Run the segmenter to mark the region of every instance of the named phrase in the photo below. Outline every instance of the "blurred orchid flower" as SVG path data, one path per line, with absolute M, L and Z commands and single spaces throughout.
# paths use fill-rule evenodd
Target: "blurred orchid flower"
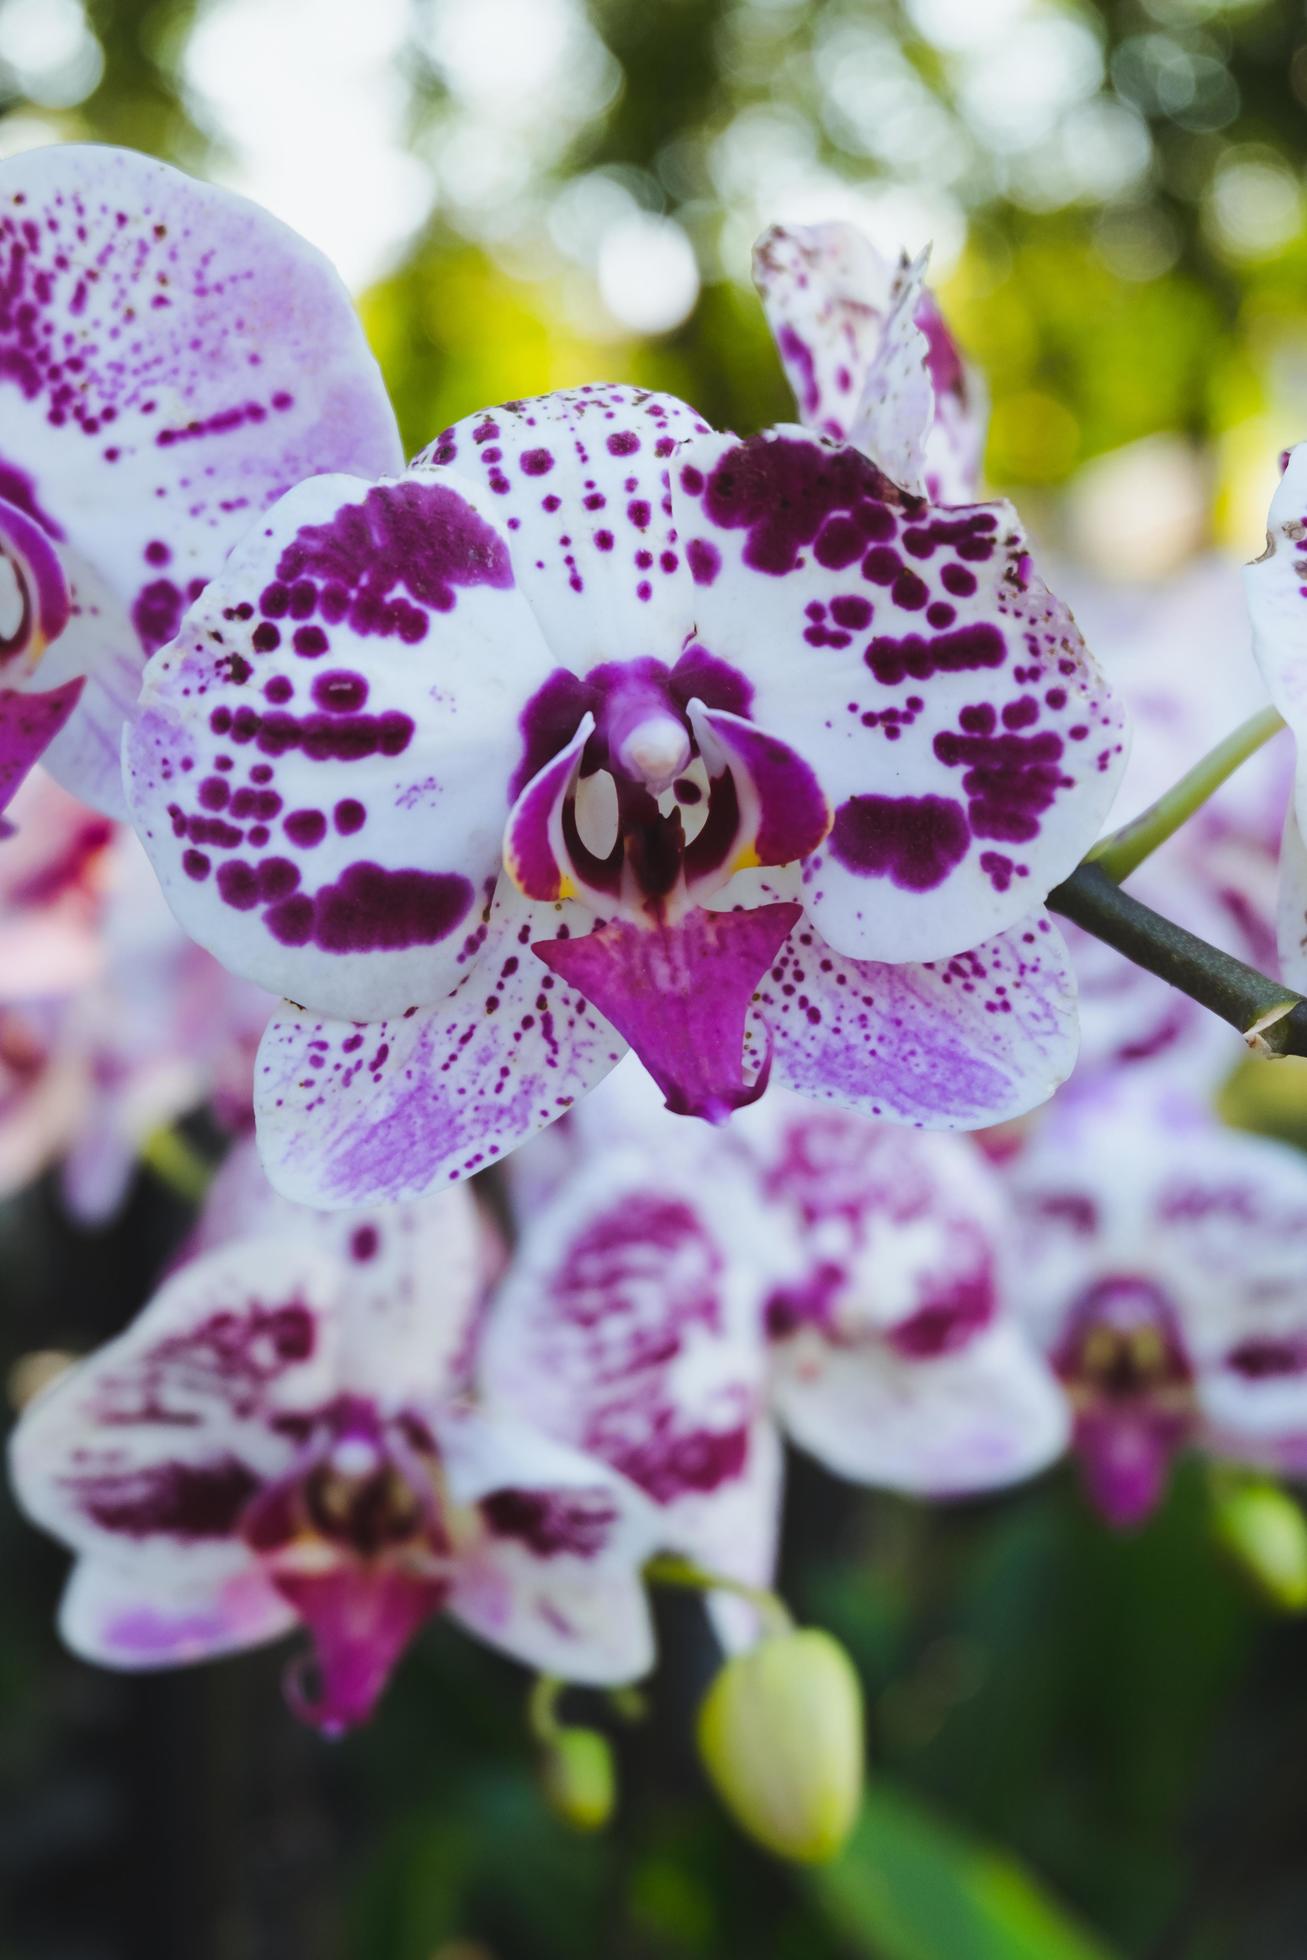
M 1297 760 L 1292 802 L 1285 822 L 1281 858 L 1277 934 L 1283 978 L 1297 989 L 1307 988 L 1307 777 L 1307 543 L 1307 444 L 1298 444 L 1282 458 L 1283 472 L 1269 510 L 1266 552 L 1245 569 L 1246 594 L 1252 622 L 1254 651 L 1272 700 L 1294 735 Z
M 653 1646 L 639 1568 L 654 1544 L 654 1508 L 622 1477 L 514 1421 L 475 1410 L 463 1396 L 482 1281 L 476 1204 L 462 1188 L 415 1207 L 323 1218 L 274 1199 L 250 1199 L 258 1174 L 238 1163 L 235 1186 L 215 1195 L 220 1220 L 243 1228 L 201 1249 L 172 1275 L 128 1331 L 54 1382 L 25 1410 L 12 1442 L 13 1483 L 28 1514 L 79 1554 L 60 1613 L 64 1639 L 86 1659 L 131 1670 L 177 1665 L 260 1644 L 303 1624 L 312 1636 L 312 1663 L 291 1667 L 287 1689 L 297 1714 L 332 1735 L 368 1717 L 413 1634 L 439 1611 L 528 1664 L 578 1681 L 623 1682 L 648 1667 Z
M 1307 1472 L 1307 1300 L 1302 1286 L 1307 1235 L 1307 1159 L 1288 1146 L 1226 1128 L 1194 1103 L 1122 1077 L 1056 1105 L 1034 1148 L 1014 1160 L 1007 1177 L 1018 1215 L 1013 1303 L 1066 1385 L 1074 1414 L 1075 1440 L 1090 1497 L 1109 1522 L 1124 1528 L 1141 1522 L 1161 1499 L 1175 1453 L 1184 1446 L 1291 1474 Z
M 121 815 L 120 732 L 134 710 L 144 659 L 175 634 L 183 614 L 246 526 L 282 492 L 318 470 L 386 471 L 402 462 L 394 416 L 345 289 L 316 250 L 257 206 L 139 154 L 95 146 L 55 146 L 23 152 L 0 163 L 0 384 L 5 405 L 0 459 L 0 809 L 41 754 L 59 780 L 88 803 Z
M 76 802 L 38 768 L 20 790 L 13 808 L 19 828 L 0 853 L 0 1194 L 18 1189 L 60 1159 L 66 1200 L 76 1216 L 91 1223 L 111 1216 L 122 1200 L 142 1146 L 152 1132 L 206 1102 L 224 1125 L 238 1131 L 251 1124 L 254 1052 L 271 1003 L 267 995 L 232 976 L 184 935 L 171 916 L 136 837 Z
M 777 1095 L 730 1134 L 687 1147 L 627 1066 L 570 1120 L 570 1132 L 534 1143 L 511 1166 L 524 1229 L 481 1339 L 481 1381 L 488 1397 L 623 1471 L 662 1507 L 669 1543 L 725 1576 L 759 1586 L 771 1577 L 780 1507 L 781 1430 L 834 1472 L 853 1481 L 925 1496 L 952 1496 L 1011 1483 L 1049 1464 L 1068 1442 L 1065 1398 L 1038 1350 L 1000 1308 L 1005 1207 L 1001 1188 L 971 1144 L 956 1138 L 907 1133 Z
M 674 1110 L 719 1119 L 761 1094 L 769 1072 L 807 1094 L 908 1123 L 969 1128 L 1032 1107 L 1068 1073 L 1074 1057 L 1074 996 L 1060 939 L 1039 906 L 1098 831 L 1121 763 L 1121 720 L 1068 615 L 1033 572 L 1016 516 L 1003 504 L 939 510 L 900 489 L 855 450 L 790 429 L 744 440 L 713 433 L 681 402 L 628 388 L 594 387 L 487 410 L 444 432 L 405 477 L 371 485 L 336 475 L 299 486 L 248 533 L 149 669 L 125 760 L 133 816 L 178 918 L 223 963 L 296 1002 L 270 1027 L 256 1086 L 265 1165 L 286 1194 L 328 1207 L 418 1194 L 502 1156 L 574 1103 L 632 1045 Z
M 847 223 L 770 228 L 754 248 L 753 276 L 805 426 L 860 449 L 903 489 L 942 505 L 972 502 L 978 490 L 987 422 L 987 405 L 979 379 L 966 365 L 924 279 L 929 252 L 892 270 L 860 229 Z

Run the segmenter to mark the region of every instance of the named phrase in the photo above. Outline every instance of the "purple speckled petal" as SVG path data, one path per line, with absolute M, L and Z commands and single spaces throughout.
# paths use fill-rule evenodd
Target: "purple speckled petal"
M 756 1500 L 768 1481 L 754 1432 L 764 1404 L 766 1353 L 751 1255 L 758 1228 L 758 1201 L 723 1153 L 693 1159 L 698 1171 L 668 1168 L 657 1147 L 664 1118 L 656 1110 L 647 1146 L 603 1150 L 546 1205 L 528 1214 L 508 1272 L 491 1306 L 481 1348 L 479 1380 L 487 1397 L 620 1472 L 663 1509 L 665 1542 L 698 1552 L 726 1493 L 742 1486 L 749 1494 L 733 1507 L 758 1527 L 738 1548 L 742 1579 L 766 1565 L 775 1525 Z M 721 1532 L 721 1549 L 728 1554 L 731 1533 Z
M 6 808 L 36 762 L 41 759 L 76 707 L 84 689 L 84 681 L 76 678 L 48 691 L 19 691 L 0 687 L 0 811 Z
M 297 1616 L 251 1559 L 247 1569 L 215 1578 L 161 1568 L 144 1577 L 135 1569 L 116 1566 L 106 1558 L 91 1556 L 77 1560 L 60 1604 L 59 1630 L 67 1646 L 81 1657 L 99 1665 L 134 1671 L 185 1665 L 258 1646 L 292 1631 Z
M 32 676 L 48 646 L 67 628 L 71 598 L 62 562 L 51 537 L 30 513 L 0 497 L 0 679 L 10 688 L 32 683 Z M 5 486 L 4 471 L 0 467 L 0 488 Z
M 940 504 L 968 501 L 975 495 L 985 431 L 984 401 L 973 377 L 969 376 L 930 293 L 922 287 L 926 258 L 892 272 L 870 241 L 851 224 L 833 223 L 808 227 L 774 227 L 761 237 L 754 250 L 754 277 L 805 425 L 858 447 L 904 488 L 927 493 Z
M 1286 815 L 1280 855 L 1276 918 L 1276 936 L 1281 973 L 1287 984 L 1301 991 L 1307 984 L 1307 847 L 1296 808 L 1291 807 Z
M 591 918 L 579 907 L 532 906 L 501 879 L 474 965 L 459 989 L 438 1007 L 362 1027 L 288 1008 L 268 1027 L 256 1067 L 255 1090 L 261 1152 L 270 1180 L 291 1199 L 332 1209 L 420 1196 L 478 1171 L 560 1116 L 622 1057 L 625 1045 L 598 1013 L 538 962 L 530 949 L 541 933 L 567 926 L 585 932 Z
M 511 403 L 467 417 L 436 439 L 416 460 L 452 466 L 465 478 L 482 482 L 512 538 L 517 572 L 558 664 L 582 676 L 601 663 L 678 653 L 694 619 L 694 594 L 672 518 L 668 476 L 669 459 L 678 444 L 707 427 L 693 410 L 675 398 L 627 386 L 596 385 Z
M 738 912 L 689 911 L 676 925 L 652 927 L 615 920 L 580 938 L 535 941 L 535 954 L 605 1016 L 635 1051 L 665 1095 L 669 1109 L 719 1122 L 764 1092 L 768 1070 L 766 1057 L 746 1076 L 744 1049 L 746 1015 L 761 977 L 776 958 L 803 911 L 797 904 L 776 903 Z
M 180 638 L 151 662 L 124 758 L 131 811 L 169 901 L 185 929 L 232 970 L 323 1013 L 370 1020 L 441 1000 L 463 977 L 484 891 L 497 872 L 514 768 L 522 745 L 516 718 L 550 665 L 486 493 L 430 469 L 376 486 L 323 476 L 294 489 L 239 546 L 192 610 Z
M 957 1495 L 1002 1486 L 1036 1473 L 1064 1451 L 1071 1431 L 1066 1399 L 1050 1368 L 1026 1335 L 1014 1325 L 999 1323 L 952 1350 L 923 1358 L 899 1352 L 890 1340 L 831 1341 L 809 1328 L 779 1346 L 773 1392 L 777 1411 L 791 1438 L 838 1474 L 855 1481 L 925 1496 Z
M 832 814 L 815 773 L 793 748 L 741 717 L 691 701 L 688 715 L 710 781 L 729 771 L 739 812 L 733 836 L 722 842 L 729 847 L 730 868 L 787 865 L 814 852 L 829 832 Z M 687 852 L 687 872 L 691 888 L 701 865 L 706 879 L 720 886 L 723 850 L 704 849 L 712 828 L 710 824 Z
M 574 790 L 586 744 L 595 729 L 594 716 L 586 711 L 570 741 L 528 781 L 516 801 L 505 829 L 503 851 L 505 871 L 520 891 L 530 899 L 550 903 L 575 895 L 576 877 L 563 833 L 566 800 Z
M 1075 986 L 1064 943 L 1051 921 L 1041 914 L 947 962 L 887 964 L 845 959 L 827 946 L 809 920 L 794 932 L 757 990 L 751 1034 L 754 1051 L 762 1054 L 770 1041 L 775 1080 L 809 1096 L 870 1116 L 935 1129 L 975 1129 L 1024 1113 L 1044 1102 L 1073 1069 L 1076 1052 Z
M 245 1569 L 249 1555 L 238 1535 L 239 1518 L 263 1483 L 286 1469 L 294 1450 L 283 1419 L 319 1405 L 336 1384 L 335 1323 L 321 1302 L 334 1303 L 339 1284 L 333 1263 L 317 1248 L 265 1238 L 207 1256 L 179 1270 L 125 1333 L 60 1378 L 24 1412 L 11 1444 L 11 1473 L 21 1504 L 36 1521 L 70 1545 L 141 1572 L 216 1581 Z
M 1122 716 L 1067 612 L 1033 572 L 1016 516 L 1005 503 L 943 511 L 904 497 L 860 455 L 791 431 L 739 441 L 721 435 L 695 439 L 676 458 L 673 498 L 679 531 L 692 557 L 701 546 L 715 571 L 697 590 L 697 634 L 712 655 L 741 671 L 753 686 L 753 719 L 794 745 L 814 769 L 835 814 L 829 841 L 804 867 L 805 901 L 826 938 L 850 957 L 901 961 L 944 958 L 1012 926 L 1073 868 L 1098 833 L 1123 762 Z
M 121 810 L 118 758 L 123 714 L 130 711 L 142 659 L 174 634 L 186 605 L 256 514 L 289 486 L 324 469 L 377 474 L 402 466 L 394 415 L 344 286 L 314 248 L 258 207 L 144 156 L 97 146 L 52 146 L 8 158 L 0 171 L 0 272 L 11 303 L 0 332 L 0 386 L 5 390 L 0 494 L 21 504 L 58 543 L 74 598 L 72 622 L 47 657 L 51 684 L 90 675 L 80 713 L 51 751 L 51 767 L 78 794 Z
M 448 1611 L 472 1633 L 528 1665 L 571 1681 L 604 1684 L 633 1680 L 648 1671 L 653 1659 L 653 1630 L 640 1570 L 662 1539 L 658 1510 L 635 1486 L 597 1461 L 506 1416 L 488 1410 L 446 1414 L 437 1424 L 437 1436 L 451 1498 L 475 1517 L 475 1529 L 460 1548 Z

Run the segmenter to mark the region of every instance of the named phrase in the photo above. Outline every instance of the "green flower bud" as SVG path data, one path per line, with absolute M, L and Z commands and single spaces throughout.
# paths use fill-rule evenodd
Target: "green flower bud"
M 607 1737 L 597 1731 L 580 1727 L 560 1727 L 547 1744 L 541 1761 L 545 1797 L 556 1814 L 578 1832 L 600 1831 L 610 1821 L 616 1802 L 616 1776 L 613 1752 Z
M 1218 1540 L 1270 1603 L 1289 1613 L 1307 1610 L 1307 1521 L 1298 1502 L 1269 1479 L 1243 1482 L 1221 1491 L 1215 1502 L 1213 1520 Z
M 860 1682 L 846 1651 L 824 1631 L 807 1629 L 774 1634 L 725 1663 L 711 1685 L 698 1712 L 697 1734 L 700 1757 L 723 1803 L 743 1829 L 774 1854 L 800 1863 L 820 1863 L 835 1857 L 851 1831 L 861 1800 L 865 1751 L 863 1702 Z

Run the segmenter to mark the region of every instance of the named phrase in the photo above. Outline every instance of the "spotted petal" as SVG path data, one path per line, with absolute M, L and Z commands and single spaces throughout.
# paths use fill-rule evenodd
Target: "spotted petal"
M 653 1632 L 640 1572 L 661 1538 L 656 1510 L 638 1489 L 600 1463 L 514 1421 L 488 1412 L 445 1414 L 436 1429 L 451 1498 L 474 1512 L 477 1530 L 457 1562 L 448 1610 L 473 1633 L 530 1666 L 574 1681 L 604 1684 L 633 1680 L 647 1671 L 653 1660 Z
M 138 1570 L 121 1568 L 105 1557 L 91 1556 L 78 1559 L 60 1604 L 59 1631 L 69 1649 L 95 1664 L 133 1671 L 184 1665 L 261 1645 L 293 1630 L 297 1616 L 250 1557 L 246 1568 L 224 1575 L 180 1573 L 163 1566 L 144 1575 Z
M 214 572 L 250 520 L 286 488 L 321 470 L 381 473 L 401 464 L 395 420 L 347 294 L 329 265 L 308 244 L 259 208 L 146 157 L 97 146 L 51 146 L 8 159 L 0 176 L 0 268 L 10 303 L 0 368 L 5 397 L 0 494 L 21 505 L 56 544 L 71 588 L 73 619 L 44 662 L 43 686 L 90 675 L 80 711 L 51 749 L 51 767 L 78 794 L 120 809 L 118 754 L 124 707 L 129 712 L 142 659 L 174 634 L 186 603 Z
M 697 634 L 713 656 L 744 673 L 752 687 L 751 718 L 792 745 L 810 766 L 835 814 L 829 842 L 804 868 L 806 904 L 823 937 L 848 957 L 903 961 L 945 958 L 1013 926 L 1071 870 L 1099 832 L 1123 759 L 1121 712 L 1097 672 L 1069 615 L 1033 572 L 1016 515 L 1003 503 L 942 511 L 903 496 L 858 453 L 779 430 L 741 443 L 723 435 L 696 439 L 678 453 L 672 494 L 678 529 L 698 573 Z
M 442 999 L 461 979 L 483 887 L 496 873 L 520 741 L 516 718 L 550 664 L 485 493 L 430 470 L 372 487 L 341 477 L 320 477 L 293 490 L 239 546 L 189 616 L 182 636 L 150 664 L 125 760 L 132 814 L 181 924 L 231 969 L 323 1012 L 373 1020 Z
M 668 462 L 678 443 L 706 429 L 695 412 L 677 399 L 630 386 L 590 386 L 511 403 L 467 417 L 437 438 L 417 460 L 448 466 L 484 486 L 513 539 L 515 568 L 558 665 L 582 676 L 601 663 L 634 659 L 656 652 L 678 653 L 694 619 L 693 595 L 669 502 Z
M 622 1057 L 623 1041 L 583 998 L 542 967 L 530 950 L 537 937 L 569 923 L 583 931 L 591 921 L 578 907 L 533 907 L 502 879 L 468 977 L 444 1005 L 363 1027 L 288 1007 L 271 1023 L 260 1049 L 255 1086 L 261 1153 L 269 1178 L 288 1198 L 333 1209 L 416 1197 L 477 1171 L 559 1117 Z
M 1074 1068 L 1077 1045 L 1074 980 L 1061 936 L 1046 915 L 1035 915 L 1020 926 L 946 962 L 885 964 L 844 959 L 829 948 L 808 920 L 794 931 L 758 988 L 753 1009 L 753 1046 L 761 1055 L 770 1041 L 774 1079 L 803 1094 L 866 1115 L 937 1129 L 975 1129 L 1024 1113 L 1045 1101 Z
M 266 1480 L 284 1471 L 294 1451 L 285 1420 L 320 1406 L 337 1382 L 334 1325 L 322 1302 L 334 1303 L 339 1284 L 333 1266 L 320 1251 L 267 1239 L 206 1256 L 179 1270 L 127 1332 L 60 1378 L 26 1410 L 14 1434 L 10 1467 L 20 1501 L 34 1520 L 78 1550 L 175 1578 L 178 1583 L 215 1583 L 243 1570 L 248 1556 L 236 1530 L 242 1512 Z

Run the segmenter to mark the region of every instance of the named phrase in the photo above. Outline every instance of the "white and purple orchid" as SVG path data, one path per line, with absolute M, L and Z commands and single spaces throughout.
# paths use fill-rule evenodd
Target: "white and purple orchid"
M 782 1432 L 843 1478 L 924 1497 L 947 1497 L 1000 1487 L 1046 1467 L 1068 1442 L 1065 1397 L 1036 1347 L 1003 1310 L 1005 1198 L 979 1154 L 964 1139 L 903 1133 L 793 1098 L 773 1097 L 726 1139 L 711 1135 L 687 1148 L 628 1063 L 572 1120 L 513 1159 L 512 1184 L 524 1230 L 481 1339 L 480 1376 L 487 1397 L 624 1472 L 662 1507 L 667 1541 L 711 1570 L 755 1586 L 770 1580 L 779 1526 Z
M 136 153 L 89 146 L 51 146 L 6 159 L 0 172 L 0 809 L 39 755 L 68 789 L 110 814 L 122 814 L 121 733 L 134 708 L 144 660 L 176 633 L 183 614 L 252 519 L 286 489 L 324 468 L 379 473 L 402 463 L 395 419 L 347 294 L 332 269 L 312 247 L 257 206 Z
M 1245 569 L 1245 585 L 1252 622 L 1254 650 L 1272 700 L 1292 732 L 1298 749 L 1293 798 L 1285 823 L 1281 856 L 1277 928 L 1280 962 L 1285 979 L 1298 988 L 1307 988 L 1307 799 L 1307 444 L 1298 444 L 1282 458 L 1282 474 L 1269 510 L 1266 552 Z
M 1059 1104 L 1007 1175 L 1017 1212 L 1013 1305 L 1048 1355 L 1070 1398 L 1077 1450 L 1091 1499 L 1109 1522 L 1124 1528 L 1142 1522 L 1163 1496 L 1174 1454 L 1185 1447 L 1298 1476 L 1307 1471 L 1307 1297 L 1302 1286 L 1307 1245 L 1307 1159 L 1290 1147 L 1223 1127 L 1201 1106 L 1122 1076 Z
M 329 1207 L 414 1195 L 479 1169 L 551 1121 L 607 1073 L 630 1042 L 675 1111 L 718 1119 L 760 1095 L 770 1072 L 804 1093 L 906 1123 L 969 1128 L 1031 1108 L 1070 1071 L 1075 1043 L 1073 986 L 1060 939 L 1039 906 L 1097 833 L 1122 762 L 1121 718 L 1068 615 L 1037 578 L 1010 506 L 935 507 L 899 487 L 858 451 L 793 428 L 743 440 L 711 432 L 684 403 L 627 388 L 593 387 L 482 412 L 449 429 L 396 481 L 321 477 L 292 491 L 247 534 L 149 667 L 125 762 L 133 816 L 182 925 L 229 966 L 296 1002 L 268 1030 L 256 1088 L 268 1175 L 290 1196 Z
M 656 1542 L 656 1511 L 623 1477 L 511 1419 L 476 1410 L 465 1398 L 484 1269 L 475 1204 L 462 1188 L 410 1209 L 322 1218 L 273 1198 L 248 1160 L 238 1158 L 216 1189 L 199 1249 L 166 1282 L 129 1330 L 56 1381 L 24 1413 L 12 1441 L 12 1480 L 26 1511 L 79 1555 L 60 1613 L 66 1642 L 87 1659 L 130 1670 L 179 1665 L 262 1643 L 303 1624 L 312 1636 L 312 1665 L 292 1667 L 287 1686 L 295 1711 L 330 1734 L 366 1719 L 413 1634 L 439 1611 L 528 1664 L 582 1682 L 629 1681 L 649 1666 L 653 1642 L 639 1569 Z

